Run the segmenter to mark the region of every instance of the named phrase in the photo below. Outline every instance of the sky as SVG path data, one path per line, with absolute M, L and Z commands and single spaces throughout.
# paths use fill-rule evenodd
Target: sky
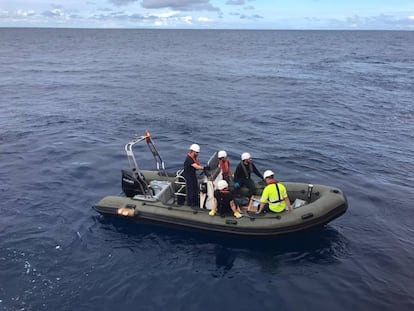
M 414 0 L 279 0 L 99 0 L 0 0 L 0 27 L 48 27 L 71 28 L 139 28 L 182 29 L 327 29 L 414 30 Z

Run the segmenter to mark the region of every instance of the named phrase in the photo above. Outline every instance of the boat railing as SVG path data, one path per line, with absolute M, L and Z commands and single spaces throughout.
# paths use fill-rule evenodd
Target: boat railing
M 166 169 L 165 163 L 161 157 L 151 137 L 151 135 L 147 130 L 144 136 L 138 136 L 129 142 L 125 145 L 125 149 L 130 166 L 132 171 L 135 171 L 137 175 L 141 172 L 139 168 L 133 151 L 133 147 L 144 140 L 147 144 L 156 162 L 156 167 L 159 172 L 160 176 L 168 176 Z
M 146 130 L 145 135 L 141 136 L 136 136 L 133 140 L 129 142 L 125 145 L 125 149 L 130 167 L 134 178 L 139 181 L 138 185 L 139 185 L 142 194 L 138 196 L 141 200 L 143 198 L 153 200 L 153 194 L 150 190 L 150 185 L 141 177 L 143 176 L 140 169 L 138 165 L 133 151 L 133 147 L 144 140 L 147 144 L 156 162 L 156 166 L 159 176 L 168 176 L 166 169 L 165 163 L 161 157 L 151 137 L 151 134 Z M 170 192 L 173 193 L 174 192 L 173 185 L 169 183 Z
M 175 180 L 174 178 L 175 191 L 174 194 L 175 198 L 175 202 L 179 204 L 182 203 L 183 205 L 185 201 L 187 196 L 186 193 L 186 182 L 185 177 L 181 174 L 183 173 L 183 169 L 181 169 L 176 172 Z

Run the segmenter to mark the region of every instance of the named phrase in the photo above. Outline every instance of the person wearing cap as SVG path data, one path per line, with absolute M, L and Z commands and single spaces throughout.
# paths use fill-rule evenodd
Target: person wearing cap
M 187 156 L 184 162 L 184 166 L 183 175 L 186 181 L 187 205 L 193 208 L 199 206 L 198 193 L 198 183 L 196 173 L 197 170 L 204 170 L 209 167 L 201 166 L 198 159 L 198 155 L 200 151 L 200 146 L 197 144 L 193 144 L 189 147 L 190 151 Z
M 247 195 L 249 198 L 256 193 L 256 188 L 254 182 L 251 178 L 252 173 L 256 174 L 262 180 L 262 175 L 256 167 L 254 163 L 250 154 L 246 152 L 241 155 L 241 161 L 238 165 L 234 174 L 234 188 L 236 189 L 240 187 L 245 186 L 249 189 Z
M 287 206 L 289 211 L 293 210 L 292 209 L 291 204 L 284 185 L 274 179 L 274 172 L 270 170 L 265 170 L 263 177 L 265 180 L 267 185 L 264 189 L 261 196 L 259 210 L 255 213 L 260 214 L 266 207 L 266 210 L 271 212 L 278 213 L 283 212 Z
M 233 214 L 237 218 L 241 218 L 240 210 L 236 206 L 232 193 L 228 189 L 228 183 L 224 180 L 220 180 L 217 184 L 217 189 L 214 194 L 214 207 L 209 213 L 210 216 L 214 216 L 218 212 L 222 216 L 229 214 Z
M 223 179 L 227 181 L 228 185 L 230 183 L 232 175 L 232 173 L 229 160 L 227 159 L 227 155 L 226 151 L 222 150 L 218 152 L 218 163 L 222 176 Z

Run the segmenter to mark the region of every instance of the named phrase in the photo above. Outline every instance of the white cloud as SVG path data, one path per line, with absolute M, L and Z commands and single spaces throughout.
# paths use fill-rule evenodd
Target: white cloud
M 213 20 L 209 18 L 205 17 L 199 17 L 197 20 L 200 22 L 212 22 Z
M 192 20 L 193 20 L 192 16 L 184 16 L 186 17 L 182 17 L 182 19 L 185 23 L 190 24 L 192 24 Z
M 170 11 L 170 12 L 158 14 L 153 14 L 153 15 L 158 17 L 161 18 L 169 18 L 178 14 L 180 12 L 176 11 Z
M 117 6 L 125 6 L 137 1 L 138 0 L 109 0 L 109 2 L 110 2 Z
M 245 1 L 243 0 L 229 0 L 224 4 L 231 5 L 244 5 L 245 3 Z
M 154 22 L 154 26 L 161 27 L 165 26 L 168 24 L 164 22 L 166 21 L 159 20 Z
M 219 8 L 213 6 L 210 2 L 210 0 L 142 0 L 141 5 L 144 8 L 149 9 L 153 9 L 170 8 L 175 10 L 186 11 L 213 11 L 220 12 Z
M 52 17 L 64 17 L 65 15 L 65 14 L 62 10 L 58 9 L 54 9 L 46 11 L 42 14 L 45 16 Z
M 31 10 L 17 10 L 17 16 L 22 17 L 27 17 L 35 15 L 35 11 Z

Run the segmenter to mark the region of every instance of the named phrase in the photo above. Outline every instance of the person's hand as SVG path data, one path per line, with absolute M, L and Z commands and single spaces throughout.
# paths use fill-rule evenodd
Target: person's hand
M 205 171 L 209 171 L 210 170 L 210 166 L 206 165 L 207 166 L 204 166 L 203 170 Z

